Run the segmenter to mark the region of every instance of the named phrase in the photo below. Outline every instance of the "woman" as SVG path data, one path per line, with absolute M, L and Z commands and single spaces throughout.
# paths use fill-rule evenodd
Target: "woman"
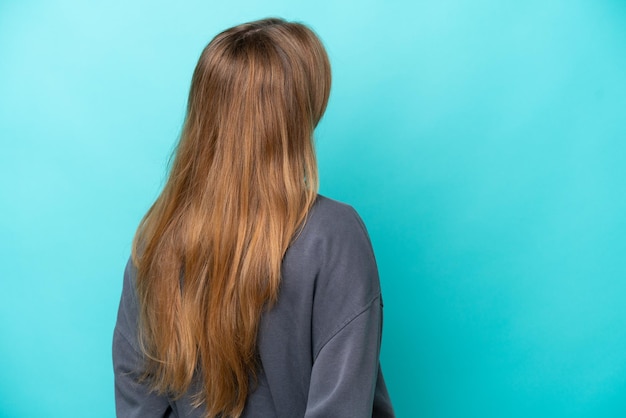
M 118 417 L 347 417 L 394 416 L 379 365 L 382 318 L 382 300 L 373 252 L 363 223 L 351 207 L 317 195 L 318 181 L 312 134 L 326 107 L 331 81 L 329 60 L 319 39 L 306 26 L 277 19 L 268 19 L 236 26 L 217 35 L 203 51 L 193 75 L 185 122 L 167 183 L 138 228 L 126 272 L 113 343 L 116 404 Z

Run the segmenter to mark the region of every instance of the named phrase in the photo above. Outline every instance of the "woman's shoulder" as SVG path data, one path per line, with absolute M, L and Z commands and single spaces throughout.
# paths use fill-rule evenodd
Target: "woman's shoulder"
M 380 299 L 380 287 L 376 262 L 371 242 L 364 224 L 355 209 L 349 205 L 320 195 L 313 206 L 301 235 L 294 244 L 294 251 L 288 261 L 288 276 L 302 278 L 300 271 L 312 272 L 313 279 L 311 283 L 314 289 L 314 306 L 315 326 L 319 334 L 318 342 L 322 344 L 341 327 L 367 309 L 378 306 L 375 301 Z M 291 260 L 298 260 L 292 266 Z
M 346 264 L 347 260 L 360 262 L 362 266 L 368 266 L 375 269 L 375 258 L 369 235 L 361 217 L 351 205 L 323 196 L 319 194 L 308 215 L 304 225 L 294 241 L 290 253 L 294 255 L 298 254 L 300 259 L 309 263 L 329 265 L 336 264 Z
M 355 210 L 352 206 L 348 204 L 328 197 L 320 194 L 318 194 L 315 201 L 313 208 L 317 211 L 323 213 L 334 213 L 336 214 L 349 212 Z
M 350 205 L 327 197 L 322 195 L 318 195 L 307 217 L 303 232 L 307 232 L 317 236 L 323 236 L 329 238 L 334 237 L 337 239 L 349 239 L 355 235 L 367 235 L 365 226 L 361 218 L 355 209 Z

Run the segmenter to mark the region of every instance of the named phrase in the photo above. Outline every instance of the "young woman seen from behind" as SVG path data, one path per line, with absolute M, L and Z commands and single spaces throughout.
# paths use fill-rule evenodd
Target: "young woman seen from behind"
M 193 74 L 183 130 L 164 189 L 139 225 L 126 271 L 113 344 L 116 406 L 118 417 L 385 417 L 394 416 L 379 365 L 382 324 L 382 301 L 374 255 L 363 223 L 351 207 L 318 195 L 318 179 L 312 132 L 326 109 L 331 81 L 329 59 L 319 39 L 307 26 L 278 19 L 266 19 L 236 26 L 217 35 L 203 51 Z

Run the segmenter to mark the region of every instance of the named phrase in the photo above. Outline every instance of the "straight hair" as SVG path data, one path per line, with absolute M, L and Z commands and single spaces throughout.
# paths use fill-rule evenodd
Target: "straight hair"
M 304 223 L 317 195 L 318 177 L 312 132 L 325 111 L 330 91 L 331 77 L 329 60 L 322 44 L 313 31 L 302 24 L 271 18 L 235 26 L 217 35 L 203 50 L 193 74 L 184 124 L 164 188 L 139 225 L 133 242 L 132 257 L 137 269 L 136 286 L 139 304 L 139 339 L 146 363 L 142 379 L 147 379 L 154 391 L 179 399 L 198 380 L 200 389 L 194 393 L 194 405 L 206 407 L 206 416 L 240 417 L 248 395 L 253 390 L 259 365 L 257 339 L 260 317 L 278 299 L 283 255 Z

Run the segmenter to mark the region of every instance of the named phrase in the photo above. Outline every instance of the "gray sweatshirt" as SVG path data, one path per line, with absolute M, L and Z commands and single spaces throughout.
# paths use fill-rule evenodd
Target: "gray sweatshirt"
M 393 411 L 379 363 L 379 356 L 382 332 L 382 301 L 376 264 L 369 238 L 363 223 L 353 208 L 319 195 L 302 231 L 289 248 L 283 260 L 281 285 L 278 302 L 262 316 L 259 329 L 258 343 L 261 365 L 256 389 L 249 394 L 243 416 L 247 418 L 338 417 L 394 417 Z M 137 340 L 138 306 L 134 283 L 136 271 L 130 260 L 125 270 L 123 288 L 113 340 L 113 357 L 117 417 L 203 417 L 204 409 L 192 407 L 191 395 L 193 391 L 176 400 L 150 392 L 146 386 L 137 382 L 143 359 Z

